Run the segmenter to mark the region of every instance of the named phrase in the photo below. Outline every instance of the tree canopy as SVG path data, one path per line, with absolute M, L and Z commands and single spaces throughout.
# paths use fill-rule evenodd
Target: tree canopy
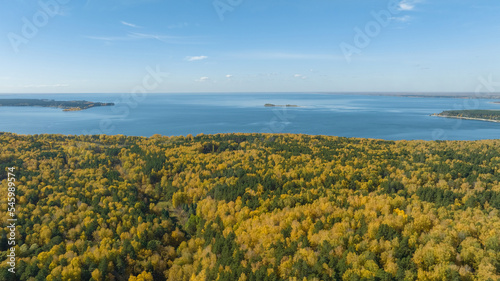
M 6 228 L 0 229 L 0 280 L 18 280 L 500 280 L 500 140 L 468 141 L 395 141 L 284 134 L 228 134 L 169 137 L 156 135 L 152 137 L 32 135 L 1 133 L 0 138 L 1 194 L 7 194 L 7 167 L 16 167 L 17 240 L 16 251 L 18 257 L 15 277 L 8 272 Z M 7 195 L 0 198 L 0 216 L 6 226 Z

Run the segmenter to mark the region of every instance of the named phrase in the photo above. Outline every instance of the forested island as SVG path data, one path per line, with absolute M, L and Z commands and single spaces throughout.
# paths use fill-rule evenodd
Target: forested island
M 76 111 L 83 110 L 94 107 L 105 106 L 113 106 L 115 103 L 108 103 L 94 102 L 82 100 L 78 101 L 58 101 L 50 99 L 0 99 L 0 106 L 29 106 L 50 107 L 61 108 L 65 111 Z
M 283 105 L 278 105 L 267 103 L 263 106 L 268 107 L 300 107 L 297 105 L 289 105 L 291 104 Z
M 444 111 L 438 114 L 433 114 L 433 116 L 445 117 L 450 118 L 454 118 L 474 120 L 485 121 L 496 122 L 500 122 L 500 110 L 452 110 L 450 111 Z
M 16 235 L 16 274 L 8 272 L 8 228 L 0 228 L 0 280 L 341 280 L 500 280 L 500 140 L 468 141 L 387 141 L 351 138 L 279 134 L 231 134 L 167 137 L 156 135 L 152 137 L 32 135 L 0 133 L 0 167 L 1 193 L 0 216 L 4 225 L 8 225 L 8 178 L 15 177 Z M 8 176 L 11 167 L 16 169 Z

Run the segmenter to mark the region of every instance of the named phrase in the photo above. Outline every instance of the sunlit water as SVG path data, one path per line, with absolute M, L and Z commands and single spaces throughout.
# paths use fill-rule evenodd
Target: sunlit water
M 429 115 L 445 110 L 462 109 L 500 109 L 500 104 L 491 104 L 492 100 L 480 99 L 430 98 L 408 98 L 408 97 L 287 93 L 273 94 L 253 93 L 239 94 L 150 94 L 145 97 L 132 97 L 128 94 L 42 95 L 0 95 L 0 98 L 47 98 L 59 100 L 87 100 L 97 102 L 116 102 L 115 107 L 102 107 L 73 112 L 64 112 L 60 109 L 35 107 L 0 107 L 0 131 L 27 134 L 119 134 L 139 136 L 150 136 L 154 134 L 168 135 L 207 134 L 239 132 L 246 133 L 292 133 L 385 139 L 392 140 L 411 139 L 436 140 L 459 140 L 500 139 L 500 123 L 442 118 Z M 291 104 L 301 106 L 296 108 L 264 107 L 266 103 L 281 105 Z

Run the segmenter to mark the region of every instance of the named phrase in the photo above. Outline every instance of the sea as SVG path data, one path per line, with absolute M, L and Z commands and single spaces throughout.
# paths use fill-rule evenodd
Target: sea
M 411 97 L 378 95 L 310 93 L 200 93 L 158 94 L 2 94 L 0 98 L 29 98 L 63 100 L 86 100 L 96 102 L 114 102 L 115 106 L 90 108 L 86 110 L 65 112 L 57 108 L 33 107 L 0 107 L 0 131 L 22 134 L 62 134 L 67 135 L 96 134 L 138 136 L 151 136 L 156 134 L 170 136 L 227 133 L 286 133 L 366 138 L 389 140 L 465 140 L 500 139 L 500 123 L 437 117 L 431 115 L 446 110 L 469 109 L 500 109 L 500 104 L 491 103 L 499 100 L 431 97 Z M 295 105 L 298 107 L 265 107 L 264 104 L 287 105 Z

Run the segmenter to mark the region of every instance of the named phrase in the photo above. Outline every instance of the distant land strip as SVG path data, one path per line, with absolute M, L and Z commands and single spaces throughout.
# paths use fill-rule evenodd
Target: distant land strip
M 278 105 L 267 103 L 263 106 L 268 107 L 301 107 L 297 105 L 285 104 L 287 105 Z
M 455 118 L 460 119 L 473 120 L 493 122 L 500 122 L 500 110 L 452 110 L 450 111 L 444 111 L 438 114 L 432 114 L 432 116 L 435 116 L 449 118 Z
M 59 101 L 48 99 L 0 99 L 0 106 L 27 106 L 48 107 L 61 108 L 65 111 L 78 111 L 88 109 L 93 107 L 106 106 L 114 106 L 114 103 L 108 103 L 94 102 L 82 100 L 76 101 Z

